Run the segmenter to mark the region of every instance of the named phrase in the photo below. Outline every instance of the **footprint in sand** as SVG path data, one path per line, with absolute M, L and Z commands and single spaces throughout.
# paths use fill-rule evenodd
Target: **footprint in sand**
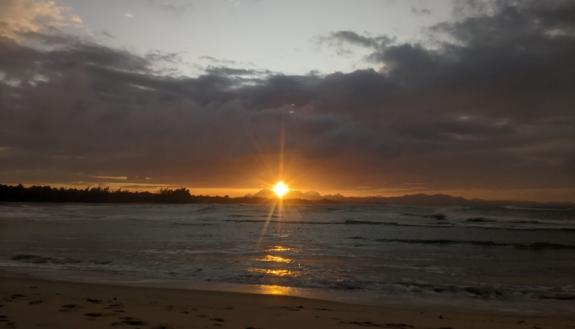
M 59 312 L 67 312 L 75 310 L 80 308 L 80 306 L 76 304 L 65 304 L 60 307 Z
M 325 308 L 314 308 L 315 310 L 322 311 L 331 311 L 331 309 Z
M 415 328 L 412 325 L 404 323 L 388 323 L 382 324 L 376 323 L 369 321 L 340 321 L 339 324 L 348 325 L 352 325 L 364 327 L 390 328 L 401 329 Z
M 123 317 L 119 319 L 121 319 L 123 324 L 131 325 L 133 326 L 146 325 L 147 323 L 148 322 L 131 317 Z
M 16 323 L 11 321 L 10 321 L 6 323 L 5 328 L 12 329 L 16 328 Z
M 292 311 L 299 311 L 303 309 L 304 309 L 304 307 L 300 305 L 294 307 L 290 306 L 280 306 L 276 308 L 278 308 L 287 310 Z M 277 307 L 273 307 L 271 308 L 275 308 Z
M 414 328 L 414 326 L 404 323 L 386 323 L 385 325 L 384 323 L 384 328 L 394 328 L 403 329 L 410 328 Z
M 171 326 L 167 324 L 160 324 L 160 325 L 150 328 L 153 329 L 172 329 L 172 326 Z
M 25 297 L 24 295 L 20 294 L 13 294 L 7 298 L 7 301 L 11 302 L 22 298 Z
M 364 327 L 384 327 L 380 324 L 369 321 L 340 321 L 339 324 L 344 325 L 352 325 Z
M 93 298 L 86 298 L 86 300 L 85 298 L 86 302 L 92 303 L 94 304 L 98 304 L 102 303 L 102 300 Z
M 120 303 L 112 303 L 114 304 L 110 304 L 105 307 L 104 308 L 104 309 L 111 310 L 118 310 L 124 307 L 124 305 Z

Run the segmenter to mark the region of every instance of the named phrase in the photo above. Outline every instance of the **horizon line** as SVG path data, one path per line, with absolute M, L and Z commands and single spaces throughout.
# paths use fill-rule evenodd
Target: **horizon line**
M 119 186 L 115 188 L 109 183 L 87 183 L 83 184 L 49 183 L 0 183 L 2 185 L 14 187 L 20 185 L 26 188 L 33 187 L 47 187 L 56 189 L 61 188 L 82 190 L 94 188 L 107 189 L 111 192 L 123 191 L 132 193 L 139 192 L 146 192 L 154 194 L 158 194 L 161 190 L 169 190 L 186 189 L 192 197 L 243 199 L 247 198 L 256 199 L 268 199 L 273 200 L 274 196 L 259 196 L 256 194 L 269 191 L 271 192 L 269 188 L 227 188 L 215 187 L 201 188 L 197 187 L 193 188 L 185 185 L 165 184 L 150 184 L 155 186 L 155 189 L 129 188 L 137 184 L 128 184 L 125 186 Z M 339 192 L 323 193 L 314 190 L 294 189 L 288 194 L 308 194 L 312 193 L 317 194 L 308 198 L 302 197 L 286 197 L 290 200 L 320 201 L 324 200 L 329 201 L 345 200 L 388 199 L 416 196 L 438 197 L 440 196 L 472 202 L 508 202 L 527 203 L 550 204 L 575 204 L 575 200 L 538 200 L 503 198 L 492 198 L 470 197 L 464 195 L 447 193 L 440 191 L 425 191 L 399 192 L 386 195 L 380 194 L 362 194 L 350 195 Z M 230 193 L 215 194 L 196 191 L 214 190 L 225 191 L 235 190 L 250 191 L 250 193 L 230 195 Z

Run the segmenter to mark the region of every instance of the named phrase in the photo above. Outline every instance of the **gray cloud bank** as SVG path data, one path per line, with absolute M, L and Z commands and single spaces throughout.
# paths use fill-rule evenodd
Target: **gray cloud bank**
M 575 1 L 490 1 L 488 10 L 463 16 L 433 27 L 434 42 L 429 45 L 396 42 L 384 36 L 370 37 L 350 31 L 338 31 L 329 36 L 334 41 L 372 49 L 367 59 L 382 65 L 381 71 L 365 70 L 344 74 L 288 76 L 235 68 L 213 67 L 197 79 L 157 75 L 152 69 L 153 59 L 69 37 L 28 32 L 26 44 L 5 36 L 0 39 L 0 181 L 67 182 L 84 179 L 91 175 L 150 177 L 156 182 L 210 186 L 246 186 L 275 175 L 280 125 L 285 124 L 286 172 L 301 183 L 335 189 L 417 186 L 433 189 L 575 189 L 575 65 Z M 571 191 L 564 198 L 575 198 Z

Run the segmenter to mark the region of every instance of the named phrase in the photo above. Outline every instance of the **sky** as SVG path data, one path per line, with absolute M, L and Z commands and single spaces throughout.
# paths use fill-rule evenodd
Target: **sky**
M 549 201 L 575 201 L 575 40 L 575 2 L 567 0 L 536 1 L 470 0 L 290 0 L 1 0 L 0 5 L 0 183 L 49 184 L 59 186 L 105 186 L 152 190 L 167 186 L 187 186 L 195 193 L 242 195 L 268 186 L 280 178 L 289 182 L 292 188 L 350 195 L 396 195 L 416 193 L 446 193 L 474 198 Z

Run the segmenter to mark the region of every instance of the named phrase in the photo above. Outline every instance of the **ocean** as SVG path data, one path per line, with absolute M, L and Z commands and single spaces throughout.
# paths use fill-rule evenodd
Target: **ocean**
M 365 204 L 293 204 L 286 200 L 282 214 L 270 213 L 269 205 L 239 204 L 134 205 L 114 204 L 35 204 L 8 203 L 0 204 L 0 271 L 53 278 L 168 285 L 178 287 L 284 294 L 370 304 L 399 303 L 417 306 L 446 304 L 514 311 L 575 311 L 575 209 L 446 206 L 442 207 Z

